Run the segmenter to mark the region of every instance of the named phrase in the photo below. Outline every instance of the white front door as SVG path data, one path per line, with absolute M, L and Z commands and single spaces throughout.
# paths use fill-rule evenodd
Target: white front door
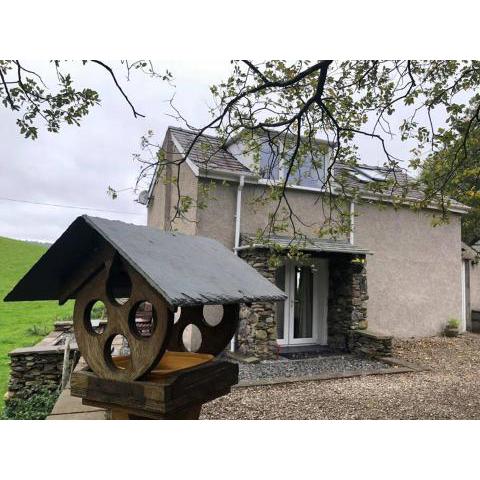
M 324 259 L 316 259 L 309 265 L 303 265 L 292 262 L 288 262 L 277 270 L 276 278 L 278 286 L 284 290 L 288 297 L 285 302 L 277 304 L 277 340 L 280 345 L 294 345 L 315 344 L 326 345 L 328 336 L 327 327 L 328 293 L 328 261 Z

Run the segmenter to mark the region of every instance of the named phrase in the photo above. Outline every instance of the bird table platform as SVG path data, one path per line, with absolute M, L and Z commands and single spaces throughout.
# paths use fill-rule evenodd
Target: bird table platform
M 102 378 L 87 370 L 74 373 L 71 380 L 71 394 L 82 398 L 84 404 L 105 408 L 111 411 L 111 419 L 198 419 L 202 404 L 229 393 L 232 385 L 238 383 L 238 365 L 229 362 L 214 360 L 212 355 L 183 352 L 166 352 L 157 366 L 140 380 L 133 381 L 111 380 Z M 120 369 L 129 360 L 124 357 L 116 357 L 115 362 Z
M 71 392 L 86 404 L 104 407 L 112 411 L 112 418 L 198 418 L 202 404 L 229 392 L 232 385 L 238 383 L 238 365 L 217 359 L 233 338 L 238 327 L 240 303 L 284 300 L 286 295 L 256 271 L 216 241 L 202 237 L 163 232 L 157 229 L 87 216 L 78 217 L 5 298 L 5 301 L 34 300 L 58 300 L 60 304 L 75 298 L 73 319 L 75 334 L 79 349 L 89 368 L 72 374 Z

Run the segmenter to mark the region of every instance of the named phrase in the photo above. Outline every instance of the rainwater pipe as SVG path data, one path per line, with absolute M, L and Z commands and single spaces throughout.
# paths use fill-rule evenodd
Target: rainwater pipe
M 354 245 L 355 241 L 354 231 L 355 227 L 355 204 L 353 200 L 352 200 L 350 204 L 350 232 L 349 241 L 351 245 Z
M 237 190 L 236 206 L 235 221 L 235 254 L 238 255 L 238 251 L 237 250 L 240 245 L 240 238 L 241 216 L 241 211 L 242 191 L 245 183 L 245 179 L 244 174 L 240 176 L 239 184 Z
M 235 221 L 235 232 L 234 251 L 235 255 L 238 255 L 238 248 L 240 245 L 240 237 L 241 217 L 241 213 L 242 191 L 245 183 L 245 179 L 244 174 L 240 176 L 239 184 L 237 190 L 236 206 Z M 230 351 L 235 352 L 235 334 L 230 343 Z

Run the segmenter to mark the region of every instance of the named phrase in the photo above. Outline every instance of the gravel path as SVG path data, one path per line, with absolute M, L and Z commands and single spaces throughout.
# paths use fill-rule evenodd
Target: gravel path
M 480 419 L 480 335 L 469 333 L 454 339 L 435 337 L 421 340 L 397 341 L 394 346 L 394 355 L 412 363 L 418 363 L 430 367 L 431 371 L 391 375 L 378 375 L 336 380 L 302 382 L 298 383 L 234 389 L 230 395 L 206 404 L 202 410 L 202 419 Z
M 239 377 L 240 381 L 246 380 L 246 381 L 270 379 L 281 377 L 303 377 L 325 373 L 352 372 L 366 370 L 377 370 L 390 367 L 389 365 L 378 361 L 364 359 L 349 355 L 332 355 L 330 356 L 325 356 L 301 359 L 276 361 L 266 361 L 255 364 L 239 363 Z

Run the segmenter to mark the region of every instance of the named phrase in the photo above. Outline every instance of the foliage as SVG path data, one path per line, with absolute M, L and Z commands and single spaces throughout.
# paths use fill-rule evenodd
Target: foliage
M 101 319 L 105 318 L 106 313 L 106 309 L 104 304 L 100 302 L 96 302 L 93 307 L 90 315 L 92 319 Z
M 480 239 L 480 130 L 479 124 L 469 127 L 468 122 L 480 98 L 480 94 L 470 100 L 470 107 L 466 110 L 466 114 L 456 124 L 442 150 L 429 156 L 422 169 L 422 179 L 427 189 L 433 192 L 440 192 L 473 208 L 470 212 L 462 218 L 462 239 L 469 245 Z M 465 139 L 465 132 L 470 127 L 470 133 Z
M 72 315 L 73 303 L 69 301 L 65 305 L 61 306 L 52 301 L 24 302 L 15 302 L 7 303 L 0 300 L 0 410 L 3 404 L 3 395 L 7 389 L 9 370 L 9 360 L 8 353 L 16 348 L 30 346 L 35 344 L 42 339 L 44 331 L 50 331 L 57 316 Z M 0 237 L 0 296 L 2 300 L 18 281 L 45 252 L 47 247 L 37 244 Z M 34 335 L 32 330 L 28 329 L 35 325 L 39 330 L 40 335 Z
M 45 336 L 49 334 L 50 330 L 46 325 L 44 325 L 40 326 L 35 324 L 27 328 L 27 334 L 30 335 L 38 337 L 39 336 Z
M 90 88 L 77 89 L 71 74 L 65 71 L 68 62 L 56 60 L 50 62 L 55 71 L 58 87 L 56 91 L 52 91 L 46 84 L 40 74 L 26 67 L 24 62 L 17 60 L 0 60 L 0 102 L 7 108 L 19 114 L 16 121 L 21 133 L 25 138 L 36 139 L 38 135 L 38 124 L 42 122 L 49 132 L 58 132 L 63 124 L 75 125 L 79 126 L 82 119 L 89 114 L 92 107 L 100 104 L 100 98 L 98 92 Z M 125 60 L 121 62 L 129 80 L 131 72 L 139 71 L 151 77 L 160 79 L 164 81 L 170 81 L 172 77 L 171 73 L 167 71 L 162 74 L 157 73 L 152 63 L 144 60 L 138 60 L 131 62 Z M 111 66 L 100 60 L 83 60 L 82 64 L 95 64 L 110 76 L 116 88 L 130 107 L 135 117 L 144 117 L 135 108 L 119 83 Z
M 72 313 L 68 312 L 67 313 L 63 313 L 55 317 L 55 321 L 72 321 L 73 317 Z
M 26 398 L 15 398 L 10 399 L 5 403 L 5 407 L 2 413 L 1 420 L 44 420 L 51 412 L 59 395 L 59 391 L 52 391 L 45 389 L 34 393 Z
M 454 318 L 450 318 L 447 323 L 447 326 L 448 328 L 457 329 L 459 328 L 460 322 L 458 319 Z
M 36 139 L 38 135 L 38 128 L 35 123 L 40 117 L 45 122 L 47 130 L 51 132 L 58 132 L 62 122 L 79 125 L 81 119 L 89 113 L 90 108 L 98 104 L 100 100 L 97 92 L 88 88 L 80 90 L 75 89 L 71 75 L 64 73 L 60 70 L 60 62 L 55 60 L 54 64 L 56 69 L 59 88 L 54 94 L 49 92 L 41 77 L 23 67 L 19 61 L 13 60 L 2 60 L 0 64 L 0 98 L 4 106 L 21 114 L 17 121 L 21 134 L 27 138 Z M 15 80 L 10 79 L 15 76 Z

